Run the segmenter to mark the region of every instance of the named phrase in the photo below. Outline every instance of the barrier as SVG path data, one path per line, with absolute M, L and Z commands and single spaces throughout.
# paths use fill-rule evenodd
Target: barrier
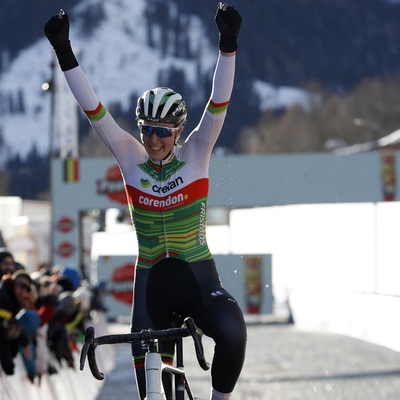
M 400 351 L 400 326 L 394 321 L 400 307 L 400 297 L 370 293 L 335 290 L 307 290 L 297 289 L 292 291 L 290 298 L 290 302 L 295 322 L 300 329 L 322 331 L 342 334 L 389 348 L 396 351 Z
M 78 345 L 77 349 L 73 351 L 73 355 L 75 363 L 75 368 L 70 368 L 65 364 L 57 365 L 58 372 L 50 375 L 46 373 L 42 375 L 40 379 L 36 377 L 33 383 L 28 379 L 25 367 L 21 356 L 17 355 L 15 359 L 15 370 L 14 375 L 9 376 L 5 375 L 3 371 L 0 372 L 0 399 L 5 400 L 79 400 L 83 399 L 88 400 L 96 400 L 104 382 L 94 379 L 87 364 L 85 364 L 84 370 L 80 372 L 79 363 L 81 345 Z M 106 373 L 112 370 L 115 366 L 114 349 L 110 346 L 104 346 L 95 351 L 98 358 L 99 368 Z M 97 313 L 88 325 L 93 325 L 98 336 L 108 334 L 105 313 Z

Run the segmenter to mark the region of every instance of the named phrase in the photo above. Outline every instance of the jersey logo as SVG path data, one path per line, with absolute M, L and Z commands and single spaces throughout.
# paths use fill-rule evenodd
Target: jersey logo
M 170 191 L 178 187 L 182 184 L 184 183 L 183 179 L 182 177 L 178 177 L 172 181 L 166 182 L 166 184 L 162 186 L 160 185 L 153 185 L 152 189 L 154 193 L 163 194 L 167 193 Z
M 148 188 L 151 184 L 150 180 L 142 178 L 141 177 L 140 182 L 141 186 L 145 188 Z
M 139 196 L 138 201 L 139 205 L 144 205 L 154 209 L 163 208 L 170 208 L 178 206 L 183 205 L 188 196 L 181 193 L 176 194 L 178 195 L 171 195 L 165 198 L 160 199 L 141 195 Z
M 225 294 L 221 291 L 218 290 L 213 292 L 212 291 L 211 296 L 216 297 L 222 296 Z
M 198 233 L 197 234 L 197 244 L 202 245 L 200 246 L 206 245 L 206 204 L 203 202 L 201 202 L 200 216 Z

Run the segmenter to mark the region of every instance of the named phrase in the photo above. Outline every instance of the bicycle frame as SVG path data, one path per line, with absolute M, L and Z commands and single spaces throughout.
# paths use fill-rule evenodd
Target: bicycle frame
M 80 365 L 80 370 L 83 370 L 86 357 L 88 358 L 89 366 L 92 373 L 95 378 L 100 380 L 104 379 L 104 375 L 98 368 L 95 355 L 95 350 L 98 345 L 123 343 L 142 342 L 146 343 L 148 350 L 145 356 L 146 394 L 146 400 L 166 400 L 163 388 L 162 379 L 162 375 L 163 371 L 170 373 L 175 377 L 175 400 L 183 400 L 186 392 L 190 400 L 195 400 L 184 371 L 183 360 L 183 337 L 192 336 L 199 365 L 205 370 L 209 370 L 209 365 L 205 359 L 204 352 L 201 340 L 203 334 L 197 328 L 191 317 L 184 319 L 184 327 L 161 330 L 157 330 L 147 329 L 140 332 L 128 334 L 108 335 L 96 338 L 94 336 L 94 327 L 87 327 L 85 335 L 85 342 L 81 352 Z M 176 339 L 176 367 L 163 363 L 158 348 L 158 340 Z
M 177 358 L 176 367 L 163 363 L 160 353 L 158 352 L 157 343 L 154 343 L 149 346 L 149 350 L 145 356 L 146 391 L 147 396 L 146 400 L 165 400 L 166 398 L 163 388 L 162 381 L 162 372 L 166 372 L 172 374 L 175 378 L 175 400 L 184 400 L 184 394 L 187 393 L 189 400 L 195 400 L 187 379 L 183 366 L 182 358 L 182 338 L 179 338 L 177 343 Z M 181 350 L 178 350 L 180 346 Z

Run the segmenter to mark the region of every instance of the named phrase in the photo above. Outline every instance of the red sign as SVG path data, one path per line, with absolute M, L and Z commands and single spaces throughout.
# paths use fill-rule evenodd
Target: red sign
M 72 243 L 68 242 L 63 242 L 59 244 L 57 248 L 57 252 L 60 257 L 67 258 L 71 256 L 75 251 L 75 247 Z
M 67 217 L 61 217 L 58 221 L 56 226 L 59 231 L 63 233 L 67 233 L 71 231 L 72 230 L 74 226 L 74 222 L 71 218 Z
M 124 184 L 121 173 L 120 168 L 116 165 L 109 168 L 106 173 L 106 177 L 97 181 L 97 193 L 102 195 L 106 195 L 109 199 L 123 204 L 127 204 L 126 194 Z
M 135 267 L 133 263 L 128 263 L 114 270 L 112 276 L 110 285 L 109 290 L 116 299 L 124 303 L 131 304 L 133 303 L 133 289 L 134 273 Z

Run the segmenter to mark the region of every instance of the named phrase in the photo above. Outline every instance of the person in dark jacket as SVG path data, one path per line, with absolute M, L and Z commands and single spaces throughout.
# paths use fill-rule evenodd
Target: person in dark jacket
M 22 327 L 16 319 L 16 316 L 21 309 L 29 308 L 32 302 L 33 282 L 29 274 L 22 272 L 16 272 L 11 277 L 1 281 L 0 287 L 0 363 L 2 368 L 7 375 L 12 375 L 14 372 L 14 359 L 20 347 L 25 347 L 30 343 Z

